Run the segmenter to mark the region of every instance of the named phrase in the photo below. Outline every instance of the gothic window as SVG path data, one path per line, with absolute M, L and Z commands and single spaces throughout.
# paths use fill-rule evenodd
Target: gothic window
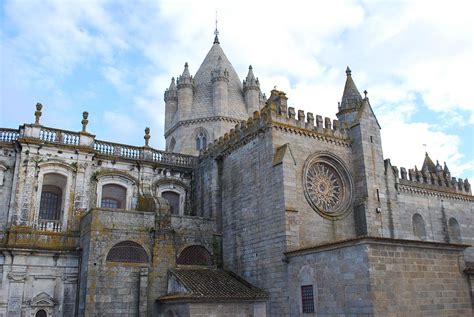
M 178 193 L 171 191 L 165 191 L 161 193 L 162 198 L 166 199 L 168 202 L 170 206 L 170 213 L 173 215 L 178 215 L 179 213 L 179 204 L 180 196 Z
M 314 302 L 313 285 L 305 285 L 301 287 L 302 311 L 304 313 L 314 313 L 315 311 Z
M 462 243 L 461 235 L 460 230 L 459 224 L 455 218 L 450 218 L 448 222 L 448 229 L 449 241 L 452 243 Z
M 126 199 L 127 189 L 122 186 L 114 184 L 107 184 L 102 187 L 102 191 L 101 206 L 103 208 L 124 209 L 126 205 Z
M 47 314 L 45 310 L 41 309 L 37 311 L 35 315 L 35 317 L 47 317 Z
M 413 232 L 416 237 L 422 240 L 426 240 L 426 234 L 425 223 L 421 215 L 417 213 L 416 212 L 413 216 L 412 220 L 413 224 Z
M 211 255 L 207 249 L 201 246 L 197 245 L 193 245 L 185 248 L 179 255 L 177 259 L 177 265 L 196 265 L 211 266 L 213 263 Z
M 111 248 L 106 257 L 106 261 L 115 262 L 141 263 L 148 263 L 148 256 L 144 248 L 139 244 L 135 242 L 131 241 L 123 241 L 118 243 Z
M 207 134 L 205 130 L 203 129 L 196 134 L 196 150 L 201 151 L 199 150 L 204 150 L 207 146 Z
M 53 173 L 49 173 L 44 175 L 43 179 L 43 183 L 41 193 L 39 213 L 39 219 L 46 220 L 60 220 L 63 201 L 63 189 L 65 188 L 67 180 L 65 176 L 58 174 Z

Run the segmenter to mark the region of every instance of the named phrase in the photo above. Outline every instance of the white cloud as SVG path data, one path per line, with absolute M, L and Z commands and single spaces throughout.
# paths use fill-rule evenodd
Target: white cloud
M 116 91 L 103 91 L 84 85 L 88 102 L 102 104 L 95 112 L 103 112 L 102 131 L 93 131 L 101 138 L 124 134 L 120 129 L 105 127 L 115 119 L 137 130 L 123 140 L 141 139 L 144 125 L 151 125 L 154 144 L 163 147 L 162 132 L 164 108 L 163 93 L 171 77 L 182 73 L 184 61 L 188 61 L 192 72 L 196 71 L 212 43 L 215 10 L 218 10 L 221 45 L 241 77 L 246 76 L 248 65 L 252 64 L 266 95 L 275 85 L 286 92 L 291 106 L 325 116 L 334 117 L 344 84 L 346 65 L 350 65 L 358 88 L 368 90 L 371 103 L 382 124 L 385 155 L 396 165 L 409 167 L 421 163 L 424 142 L 429 144 L 433 159 L 446 159 L 453 172 L 472 173 L 472 153 L 462 152 L 461 145 L 473 137 L 459 134 L 453 127 L 474 125 L 474 104 L 470 90 L 473 62 L 473 32 L 469 1 L 458 1 L 449 5 L 443 2 L 422 1 L 400 2 L 354 1 L 309 2 L 305 1 L 256 1 L 244 0 L 238 3 L 210 0 L 195 2 L 177 0 L 130 2 L 102 1 L 73 2 L 49 0 L 38 3 L 27 1 L 9 1 L 4 3 L 6 27 L 0 31 L 5 58 L 2 62 L 2 99 L 11 103 L 20 102 L 29 114 L 34 104 L 26 95 L 38 96 L 51 103 L 60 118 L 68 116 L 68 110 L 61 114 L 62 102 L 66 105 L 63 82 L 87 69 L 90 73 L 97 69 L 97 77 L 103 76 L 118 89 L 120 97 L 115 97 Z M 432 119 L 436 118 L 440 123 L 421 124 L 419 102 L 424 102 L 423 108 Z M 20 114 L 12 113 L 11 121 L 25 121 Z M 79 100 L 71 100 L 68 107 L 75 107 Z M 101 100 L 101 94 L 110 99 L 107 103 Z M 10 73 L 18 74 L 5 82 Z M 443 123 L 447 117 L 451 124 Z M 125 111 L 121 118 L 118 111 Z

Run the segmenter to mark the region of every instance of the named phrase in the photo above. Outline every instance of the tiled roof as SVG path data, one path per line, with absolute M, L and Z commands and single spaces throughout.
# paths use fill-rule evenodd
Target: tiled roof
M 183 269 L 182 268 L 170 270 L 170 271 L 184 287 L 187 291 L 186 293 L 172 294 L 163 296 L 158 300 L 187 299 L 205 299 L 228 300 L 259 300 L 266 299 L 268 296 L 264 291 L 250 284 L 232 272 L 218 269 L 200 268 L 189 268 Z

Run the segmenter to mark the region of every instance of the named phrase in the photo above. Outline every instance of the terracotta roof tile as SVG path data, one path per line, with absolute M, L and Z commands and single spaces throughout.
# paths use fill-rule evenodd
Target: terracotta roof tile
M 232 299 L 247 300 L 255 300 L 266 299 L 268 296 L 264 291 L 252 285 L 232 272 L 218 269 L 200 268 L 177 268 L 170 271 L 185 288 L 189 292 L 182 294 L 169 294 L 159 298 L 162 300 L 183 299 L 181 298 L 232 300 Z

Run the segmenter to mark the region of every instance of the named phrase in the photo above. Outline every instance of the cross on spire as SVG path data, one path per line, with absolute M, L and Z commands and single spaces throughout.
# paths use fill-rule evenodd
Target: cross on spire
M 219 31 L 218 32 L 217 22 L 218 24 L 217 15 L 217 9 L 216 12 L 215 27 L 215 32 L 214 30 L 215 37 L 213 45 L 214 44 L 220 44 L 218 37 Z

